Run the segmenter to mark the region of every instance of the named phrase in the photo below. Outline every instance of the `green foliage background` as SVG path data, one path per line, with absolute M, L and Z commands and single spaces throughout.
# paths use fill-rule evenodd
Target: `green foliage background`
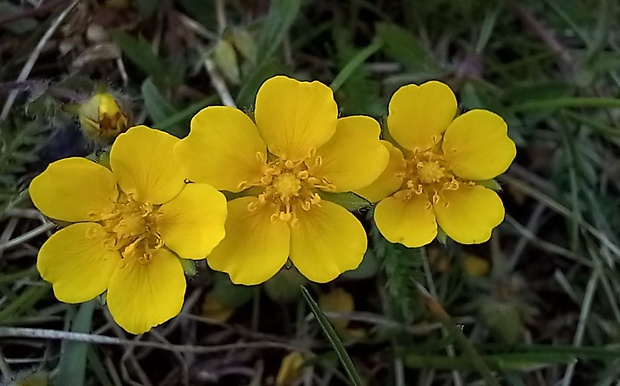
M 620 4 L 612 0 L 431 0 L 329 1 L 273 0 L 239 1 L 164 0 L 49 1 L 34 8 L 28 3 L 0 0 L 0 299 L 0 372 L 6 385 L 226 384 L 231 386 L 272 384 L 283 356 L 292 349 L 306 353 L 303 385 L 353 384 L 386 385 L 504 384 L 509 385 L 615 385 L 620 377 L 620 220 L 620 27 Z M 326 286 L 312 285 L 287 272 L 261 288 L 238 287 L 199 263 L 190 281 L 186 306 L 181 317 L 135 340 L 114 326 L 99 299 L 79 306 L 59 304 L 34 268 L 37 250 L 53 226 L 31 206 L 25 190 L 30 179 L 54 159 L 71 155 L 96 156 L 105 144 L 88 142 L 78 133 L 70 105 L 87 100 L 96 88 L 107 87 L 132 114 L 135 123 L 144 123 L 181 137 L 187 134 L 192 115 L 204 106 L 232 102 L 250 112 L 256 92 L 263 80 L 278 73 L 331 84 L 343 115 L 367 114 L 384 121 L 390 95 L 401 85 L 439 78 L 456 90 L 462 110 L 485 108 L 505 117 L 519 150 L 515 163 L 500 180 L 507 218 L 487 244 L 473 247 L 435 243 L 421 251 L 388 244 L 373 226 L 369 210 L 357 211 L 368 229 L 370 246 L 361 268 Z M 355 312 L 343 316 L 327 312 L 328 318 L 349 318 L 352 326 L 365 332 L 360 336 L 339 331 L 343 346 L 362 380 L 348 377 L 311 311 L 300 295 L 299 284 L 306 284 L 316 298 L 333 287 L 344 287 L 355 298 Z M 210 290 L 235 314 L 227 323 L 216 322 L 203 316 L 201 301 Z M 492 269 L 484 276 L 467 275 L 471 254 L 488 261 Z M 343 197 L 352 207 L 365 205 L 354 197 Z

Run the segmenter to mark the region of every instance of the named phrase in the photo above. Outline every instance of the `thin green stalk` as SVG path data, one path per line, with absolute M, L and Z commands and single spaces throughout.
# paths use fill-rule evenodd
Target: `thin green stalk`
M 558 108 L 583 107 L 620 107 L 620 99 L 614 98 L 582 97 L 569 97 L 565 98 L 560 98 L 526 102 L 512 107 L 512 112 L 519 112 L 535 110 L 540 110 Z
M 23 292 L 19 297 L 0 312 L 0 323 L 14 316 L 19 312 L 33 305 L 41 298 L 50 290 L 50 286 L 46 285 L 41 286 L 34 286 L 30 287 Z
M 364 383 L 342 343 L 339 337 L 325 315 L 304 286 L 301 286 L 302 295 L 310 307 L 317 320 L 322 328 L 337 354 L 349 378 L 355 386 L 363 386 Z
M 64 341 L 58 368 L 58 372 L 54 380 L 57 385 L 84 385 L 88 353 L 89 344 L 84 342 Z M 92 318 L 95 306 L 95 300 L 80 304 L 77 313 L 71 316 L 71 331 L 83 333 L 87 333 L 91 332 Z
M 480 374 L 488 386 L 500 386 L 488 365 L 469 340 L 448 314 L 443 308 L 424 287 L 417 283 L 418 289 L 425 301 L 430 311 L 449 332 L 454 335 L 456 340 L 459 344 L 467 359 L 471 364 Z
M 339 72 L 330 85 L 330 88 L 335 92 L 339 89 L 354 71 L 361 65 L 371 56 L 382 48 L 384 42 L 378 38 L 373 41 L 373 43 L 362 50 L 347 63 L 343 69 Z
M 575 358 L 569 355 L 560 353 L 551 355 L 547 354 L 537 354 L 505 353 L 507 354 L 489 355 L 481 355 L 480 357 L 487 367 L 496 371 L 505 371 L 526 370 L 554 364 L 570 364 L 575 362 Z M 406 366 L 413 368 L 461 371 L 472 371 L 478 369 L 468 356 L 463 356 L 453 357 L 433 355 L 421 355 L 409 354 L 404 359 Z M 486 384 L 489 385 L 488 381 L 485 379 Z M 494 385 L 499 384 L 495 381 Z

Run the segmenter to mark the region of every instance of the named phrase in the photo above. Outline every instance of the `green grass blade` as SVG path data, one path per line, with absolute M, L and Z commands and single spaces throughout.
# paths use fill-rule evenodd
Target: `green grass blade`
M 529 101 L 512 107 L 512 112 L 518 112 L 536 110 L 540 110 L 560 108 L 581 107 L 620 107 L 620 99 L 614 98 L 582 97 L 568 97 L 566 98 L 561 98 L 533 101 Z
M 112 34 L 112 38 L 131 62 L 155 79 L 155 81 L 163 85 L 169 85 L 171 80 L 170 72 L 165 62 L 154 53 L 149 43 L 143 40 L 123 32 L 116 32 Z
M 77 386 L 84 385 L 85 379 L 85 373 L 88 354 L 88 344 L 83 342 L 65 341 L 63 344 L 58 373 L 55 379 L 55 384 L 60 385 L 73 385 Z M 73 332 L 89 333 L 91 331 L 92 317 L 94 309 L 95 301 L 93 300 L 80 305 L 77 313 L 73 318 L 71 330 Z
M 364 384 L 352 361 L 342 343 L 340 339 L 325 315 L 304 286 L 301 286 L 302 295 L 310 307 L 313 314 L 314 314 L 337 354 L 351 381 L 357 386 L 362 386 Z
M 280 46 L 292 24 L 297 17 L 301 6 L 301 0 L 272 0 L 267 18 L 266 18 L 259 45 L 259 62 L 272 56 Z
M 378 51 L 383 47 L 383 41 L 380 39 L 376 39 L 373 43 L 364 49 L 359 52 L 356 56 L 352 58 L 350 62 L 339 72 L 330 85 L 330 87 L 335 93 L 355 70 L 367 60 L 371 56 Z

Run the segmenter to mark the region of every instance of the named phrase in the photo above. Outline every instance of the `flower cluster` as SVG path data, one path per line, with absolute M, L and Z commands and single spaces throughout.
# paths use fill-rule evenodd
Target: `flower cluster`
M 331 89 L 319 82 L 302 82 L 280 75 L 266 81 L 257 93 L 253 118 L 234 108 L 218 106 L 204 108 L 192 119 L 190 135 L 180 140 L 159 130 L 137 125 L 118 136 L 111 147 L 109 168 L 86 159 L 70 158 L 55 162 L 31 182 L 30 193 L 34 203 L 47 217 L 71 224 L 52 235 L 40 249 L 37 266 L 43 278 L 52 283 L 56 298 L 69 303 L 85 302 L 107 291 L 106 301 L 113 318 L 130 333 L 140 334 L 178 314 L 184 301 L 185 283 L 182 259 L 206 259 L 212 269 L 228 273 L 233 283 L 248 285 L 262 284 L 289 263 L 313 282 L 327 282 L 359 266 L 368 245 L 365 230 L 356 217 L 331 199 L 340 193 L 355 192 L 377 204 L 374 215 L 378 229 L 390 241 L 416 248 L 429 243 L 437 236 L 438 226 L 450 237 L 460 243 L 484 243 L 504 216 L 502 201 L 483 182 L 505 172 L 515 156 L 515 144 L 508 138 L 506 124 L 498 115 L 479 109 L 457 116 L 457 102 L 450 88 L 439 81 L 399 88 L 390 101 L 387 125 L 391 142 L 380 139 L 381 127 L 375 119 L 365 116 L 340 117 Z M 97 99 L 98 115 L 107 117 L 113 131 L 125 131 L 113 104 Z M 223 191 L 233 198 L 227 202 Z

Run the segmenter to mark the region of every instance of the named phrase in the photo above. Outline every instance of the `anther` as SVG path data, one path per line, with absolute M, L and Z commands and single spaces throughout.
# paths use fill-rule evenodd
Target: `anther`
M 322 156 L 318 156 L 315 158 L 314 165 L 316 167 L 321 166 L 323 162 L 323 160 Z
M 291 212 L 280 212 L 278 218 L 283 221 L 287 222 L 291 220 L 293 216 Z
M 247 209 L 249 212 L 253 212 L 257 210 L 258 208 L 258 203 L 257 201 L 253 201 L 249 203 L 248 202 Z M 260 197 L 259 200 L 260 202 Z
M 308 158 L 313 158 L 316 154 L 317 149 L 314 147 L 310 147 L 308 151 Z
M 326 187 L 325 191 L 326 190 L 330 192 L 334 192 L 338 189 L 337 188 L 334 184 L 329 183 Z
M 315 205 L 320 203 L 322 199 L 318 193 L 314 193 L 313 197 L 311 199 L 311 204 Z
M 289 169 L 293 169 L 295 167 L 295 163 L 291 160 L 285 160 L 284 164 L 285 168 Z
M 249 186 L 247 182 L 248 181 L 242 181 L 238 184 L 237 188 L 239 191 L 244 190 L 248 188 Z

